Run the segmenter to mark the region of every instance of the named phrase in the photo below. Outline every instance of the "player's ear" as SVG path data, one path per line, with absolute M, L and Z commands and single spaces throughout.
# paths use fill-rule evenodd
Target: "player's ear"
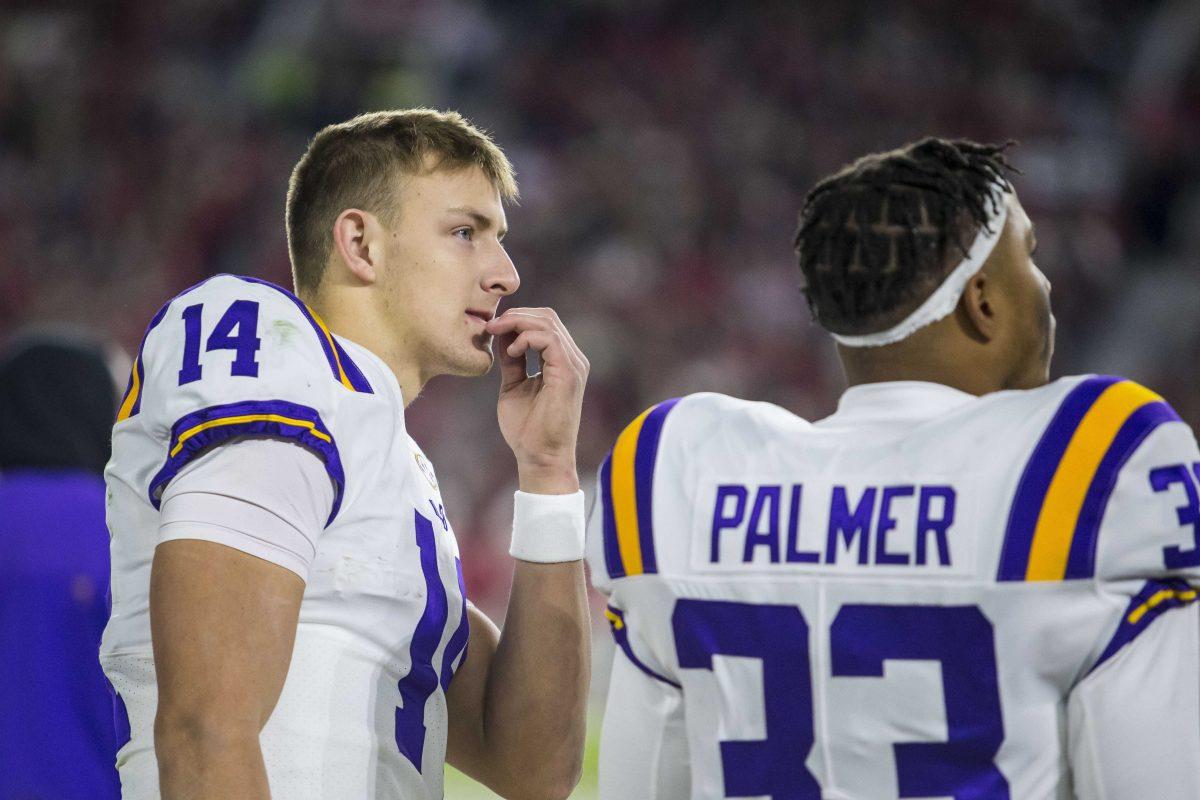
M 998 334 L 998 320 L 995 294 L 998 288 L 994 280 L 990 282 L 985 272 L 981 271 L 969 280 L 959 303 L 959 317 L 967 333 L 972 339 L 985 343 L 992 341 Z
M 334 221 L 333 234 L 334 252 L 345 267 L 357 278 L 365 283 L 371 284 L 377 280 L 379 263 L 383 250 L 383 230 L 377 218 L 372 213 L 356 209 L 344 209 Z

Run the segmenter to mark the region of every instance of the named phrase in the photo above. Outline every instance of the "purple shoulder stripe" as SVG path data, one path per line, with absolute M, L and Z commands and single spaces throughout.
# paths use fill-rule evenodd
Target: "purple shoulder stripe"
M 647 416 L 638 437 L 635 455 L 634 473 L 638 527 L 644 574 L 652 574 L 658 572 L 655 550 L 652 507 L 654 475 L 658 450 L 666 417 L 681 398 L 673 398 L 657 405 Z
M 1066 579 L 1091 578 L 1095 573 L 1095 561 L 1099 532 L 1108 503 L 1122 468 L 1150 433 L 1162 424 L 1180 419 L 1168 403 L 1159 401 L 1144 406 L 1131 415 L 1121 428 L 1100 463 L 1085 496 L 1070 548 L 1065 575 Z
M 604 460 L 599 473 L 599 486 L 603 528 L 602 532 L 605 563 L 610 579 L 622 578 L 627 574 L 621 554 L 617 535 L 612 497 L 612 467 L 611 454 Z
M 333 345 L 343 370 L 347 378 L 356 392 L 373 394 L 373 389 L 363 373 L 335 337 L 331 336 Z
M 1122 379 L 1111 376 L 1099 376 L 1084 380 L 1067 394 L 1032 453 L 1019 482 L 1010 512 L 997 575 L 997 581 L 1025 581 L 1027 566 L 1040 512 L 1054 475 L 1076 429 L 1094 403 L 1107 388 Z
M 373 389 L 360 369 L 332 335 L 327 336 L 326 331 L 318 322 L 306 304 L 290 291 L 278 285 L 260 278 L 232 275 L 240 280 L 265 286 L 279 292 L 295 305 L 312 327 L 320 343 L 335 380 L 341 383 L 340 366 L 355 391 L 365 393 L 373 393 Z

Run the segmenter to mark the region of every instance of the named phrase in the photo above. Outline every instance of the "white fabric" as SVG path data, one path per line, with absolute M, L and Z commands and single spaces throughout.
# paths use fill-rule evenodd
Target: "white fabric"
M 563 495 L 543 495 L 517 491 L 514 495 L 514 516 L 510 552 L 513 557 L 525 561 L 543 563 L 557 563 L 581 560 L 584 555 L 585 525 L 584 520 L 584 493 L 580 491 Z
M 1200 605 L 1172 611 L 1154 622 L 1150 628 L 1073 689 L 1067 708 L 1075 791 L 1078 800 L 1138 800 L 1142 798 L 1200 798 L 1200 749 L 1195 732 L 1200 725 Z
M 611 571 L 603 491 L 589 518 L 588 559 L 594 584 L 621 612 L 630 648 L 647 667 L 682 686 L 692 799 L 725 799 L 721 742 L 762 742 L 762 722 L 778 702 L 764 686 L 763 658 L 714 656 L 712 669 L 680 667 L 680 601 L 711 601 L 735 608 L 792 607 L 805 629 L 809 675 L 790 661 L 785 686 L 810 685 L 814 743 L 803 764 L 827 798 L 897 798 L 897 743 L 947 741 L 946 676 L 985 675 L 978 641 L 949 647 L 945 661 L 889 657 L 881 675 L 846 676 L 835 672 L 835 622 L 848 607 L 902 608 L 967 607 L 984 630 L 990 625 L 1003 740 L 992 759 L 1014 798 L 1066 798 L 1073 784 L 1101 786 L 1086 798 L 1193 797 L 1200 734 L 1193 698 L 1197 672 L 1187 636 L 1160 651 L 1169 663 L 1155 668 L 1152 647 L 1114 655 L 1084 681 L 1146 582 L 1178 578 L 1200 585 L 1200 566 L 1166 570 L 1164 552 L 1191 552 L 1199 543 L 1187 516 L 1189 492 L 1178 482 L 1155 492 L 1149 475 L 1172 464 L 1200 472 L 1200 448 L 1183 422 L 1165 421 L 1144 438 L 1118 472 L 1098 530 L 1093 577 L 1061 581 L 998 581 L 1009 523 L 1025 466 L 1066 397 L 1087 379 L 1076 376 L 1030 391 L 1001 392 L 978 398 L 945 386 L 916 382 L 868 384 L 847 390 L 833 416 L 813 424 L 775 406 L 712 394 L 685 396 L 666 416 L 653 470 L 652 508 L 636 507 L 638 519 L 652 519 L 656 572 L 627 575 Z M 642 724 L 661 731 L 668 718 L 646 698 L 667 689 L 640 670 L 623 668 L 608 697 L 605 742 L 642 741 Z M 617 757 L 601 752 L 601 780 L 603 800 L 654 796 L 659 786 L 650 750 L 641 757 L 611 743 Z M 936 534 L 919 535 L 920 491 L 940 486 L 954 491 L 954 516 L 946 529 L 947 563 L 943 564 Z M 1169 731 L 1171 754 L 1153 758 L 1153 787 L 1188 786 L 1187 791 L 1142 792 L 1125 787 L 1147 772 L 1116 751 L 1138 741 L 1164 744 Z M 1196 611 L 1171 609 L 1137 638 L 1160 636 L 1196 619 Z M 845 538 L 832 519 L 837 494 L 864 524 Z M 802 634 L 772 629 L 754 640 L 767 651 Z M 945 501 L 929 494 L 928 518 L 946 519 Z M 973 683 L 969 709 L 982 715 L 986 699 Z M 1064 711 L 1069 701 L 1084 710 L 1069 729 Z M 937 625 L 931 622 L 913 642 L 936 641 Z M 740 511 L 731 486 L 746 490 Z M 726 487 L 724 509 L 717 505 L 718 487 Z M 890 490 L 887 514 L 880 506 L 884 490 Z M 918 544 L 923 537 L 925 561 L 918 564 Z M 1153 714 L 1136 711 L 1144 701 Z
M 138 359 L 144 368 L 140 410 L 113 426 L 113 456 L 106 470 L 112 563 L 112 612 L 101 646 L 101 664 L 128 712 L 132 739 L 119 751 L 118 764 L 126 800 L 159 797 L 152 731 L 158 695 L 150 633 L 148 588 L 153 554 L 162 537 L 205 536 L 307 573 L 288 676 L 279 700 L 259 739 L 273 796 L 297 800 L 332 798 L 430 800 L 442 797 L 447 725 L 445 684 L 460 664 L 467 635 L 458 548 L 432 466 L 406 431 L 399 385 L 383 361 L 354 343 L 335 337 L 344 368 L 361 370 L 372 391 L 357 391 L 337 374 L 330 343 L 293 297 L 273 286 L 220 275 L 172 300 L 146 338 Z M 171 460 L 172 442 L 204 420 L 221 422 L 204 430 L 260 437 L 264 431 L 240 427 L 246 407 L 276 409 L 280 416 L 316 415 L 324 440 L 296 424 L 272 434 L 271 441 L 225 439 L 181 464 Z M 206 347 L 213 330 L 230 314 L 240 315 L 230 336 L 243 350 Z M 189 356 L 188 318 L 201 322 L 189 342 L 198 350 L 201 376 L 181 381 L 180 371 Z M 178 469 L 164 488 L 161 514 L 149 491 L 164 465 Z M 251 355 L 256 368 L 250 375 L 244 366 Z
M 843 335 L 831 333 L 835 341 L 844 346 L 857 348 L 885 346 L 904 340 L 917 331 L 946 317 L 955 309 L 969 280 L 980 270 L 999 240 L 1004 229 L 1009 205 L 1002 199 L 995 203 L 986 225 L 980 228 L 964 260 L 950 273 L 936 290 L 913 312 L 894 326 L 883 331 L 861 335 Z
M 690 771 L 681 692 L 659 681 L 647 678 L 621 652 L 614 656 L 608 696 L 614 700 L 606 704 L 600 743 L 599 796 L 607 798 L 638 798 L 642 800 L 688 800 L 691 796 Z
M 290 441 L 258 437 L 241 437 L 207 452 L 185 466 L 163 492 L 158 540 L 200 539 L 222 544 L 287 568 L 307 582 L 309 566 L 316 553 L 317 540 L 333 507 L 334 487 L 319 457 L 303 446 Z

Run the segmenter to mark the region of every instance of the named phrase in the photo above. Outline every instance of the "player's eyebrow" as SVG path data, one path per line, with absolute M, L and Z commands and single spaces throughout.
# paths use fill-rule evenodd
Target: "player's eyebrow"
M 455 207 L 447 209 L 447 213 L 460 214 L 470 217 L 481 231 L 491 230 L 495 226 L 495 222 L 487 215 L 471 207 Z M 503 240 L 508 231 L 508 228 L 500 228 L 497 232 L 497 238 Z

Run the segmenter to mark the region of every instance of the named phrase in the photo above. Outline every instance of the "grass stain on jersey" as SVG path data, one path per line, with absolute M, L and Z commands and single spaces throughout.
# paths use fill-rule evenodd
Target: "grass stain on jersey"
M 286 346 L 290 344 L 299 331 L 298 327 L 290 321 L 283 319 L 277 319 L 272 322 L 269 330 L 269 334 L 274 343 L 280 346 Z

